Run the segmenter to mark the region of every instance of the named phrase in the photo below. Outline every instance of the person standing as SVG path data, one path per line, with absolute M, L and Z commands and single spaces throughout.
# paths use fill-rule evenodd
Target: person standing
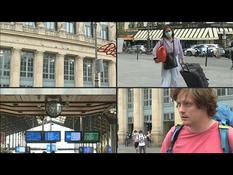
M 143 133 L 141 129 L 139 132 L 138 138 L 139 142 L 139 153 L 143 153 L 141 152 L 146 153 L 146 145 L 145 141 L 146 137 Z
M 147 140 L 147 144 L 149 148 L 151 146 L 152 138 L 151 140 L 151 135 L 150 131 L 148 131 L 146 136 Z
M 137 130 L 134 130 L 133 135 L 134 147 L 137 154 L 138 152 L 139 138 L 139 132 L 138 134 Z
M 171 143 L 171 139 L 173 138 L 175 131 L 175 126 L 170 129 L 165 138 L 162 144 L 161 152 L 164 153 L 223 153 L 224 151 L 221 146 L 221 136 L 219 132 L 219 127 L 220 123 L 212 118 L 216 112 L 217 102 L 217 98 L 212 88 L 178 88 L 174 89 L 173 88 L 172 97 L 177 103 L 177 106 L 179 114 L 183 123 L 182 127 L 177 137 L 175 142 Z M 229 126 L 228 129 L 228 135 L 229 147 L 232 153 L 233 151 L 233 128 Z
M 161 87 L 176 87 L 178 86 L 178 82 L 179 68 L 179 64 L 180 62 L 183 63 L 184 53 L 183 55 L 183 50 L 181 45 L 180 40 L 174 37 L 174 32 L 172 28 L 170 26 L 166 25 L 163 30 L 163 32 L 162 39 L 158 42 L 157 43 L 153 49 L 154 62 L 159 63 L 157 57 L 157 49 L 162 45 L 164 45 L 165 48 L 168 55 L 169 54 L 173 56 L 173 59 L 175 59 L 177 63 L 177 67 L 172 68 L 168 69 L 165 69 L 165 63 L 162 64 L 162 68 L 161 77 L 162 75 Z

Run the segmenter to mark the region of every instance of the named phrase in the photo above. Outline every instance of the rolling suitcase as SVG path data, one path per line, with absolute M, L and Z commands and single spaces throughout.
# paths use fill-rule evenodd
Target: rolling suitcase
M 202 68 L 201 68 L 200 64 L 196 63 L 184 63 L 186 64 L 181 64 L 182 70 L 181 68 L 180 72 L 186 83 L 188 87 L 196 87 L 194 88 L 203 87 L 208 87 L 209 83 L 208 84 L 208 80 L 205 75 Z

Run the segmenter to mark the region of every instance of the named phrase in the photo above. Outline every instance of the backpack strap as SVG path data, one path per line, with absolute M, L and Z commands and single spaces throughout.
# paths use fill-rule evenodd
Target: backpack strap
M 167 151 L 165 152 L 168 153 L 172 153 L 175 142 L 177 139 L 180 132 L 184 125 L 176 125 L 175 128 L 174 132 L 171 138 L 171 142 L 169 147 Z
M 224 153 L 231 153 L 231 150 L 229 145 L 228 134 L 229 126 L 225 124 L 227 123 L 223 121 L 223 122 L 221 121 L 219 125 L 219 130 L 221 142 L 221 148 L 223 149 Z

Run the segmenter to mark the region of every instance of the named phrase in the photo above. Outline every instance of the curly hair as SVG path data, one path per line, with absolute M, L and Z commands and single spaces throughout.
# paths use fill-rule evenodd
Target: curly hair
M 206 109 L 208 115 L 212 117 L 213 116 L 215 115 L 217 106 L 217 98 L 216 94 L 212 88 L 174 88 L 173 90 L 172 88 L 171 98 L 175 101 L 176 101 L 179 94 L 181 93 L 185 95 L 187 99 L 188 94 L 189 95 L 191 95 L 196 106 L 200 109 Z

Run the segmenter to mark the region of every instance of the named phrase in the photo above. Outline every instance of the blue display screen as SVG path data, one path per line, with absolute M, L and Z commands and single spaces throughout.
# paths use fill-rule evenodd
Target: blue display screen
M 79 153 L 94 153 L 94 148 L 92 147 L 87 147 L 89 146 L 85 147 L 79 147 Z
M 57 142 L 61 140 L 61 132 L 59 131 L 45 131 L 44 134 L 45 142 Z
M 21 146 L 16 146 L 15 151 L 17 153 L 25 153 L 26 151 L 25 147 Z
M 26 131 L 25 138 L 26 138 L 26 142 L 41 142 L 42 140 L 42 133 L 39 131 Z
M 65 134 L 65 141 L 68 142 L 80 142 L 81 140 L 81 132 L 77 131 L 66 131 Z
M 83 153 L 93 153 L 93 147 L 83 147 Z

